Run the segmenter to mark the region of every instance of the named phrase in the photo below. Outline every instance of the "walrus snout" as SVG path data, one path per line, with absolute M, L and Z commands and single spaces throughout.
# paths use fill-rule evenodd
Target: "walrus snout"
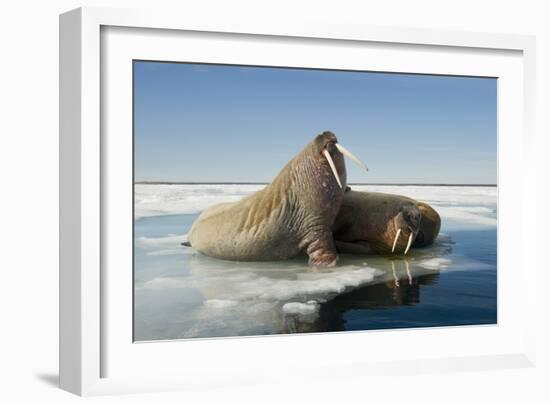
M 411 230 L 418 231 L 421 219 L 421 212 L 419 208 L 415 206 L 403 206 L 400 213 L 405 224 L 408 225 Z
M 338 143 L 338 140 L 335 134 L 329 131 L 326 131 L 316 136 L 316 137 L 313 141 L 313 145 L 316 151 L 320 153 L 320 155 L 326 159 L 335 178 L 340 188 L 343 189 L 342 181 L 340 179 L 340 173 L 337 168 L 337 165 L 343 166 L 343 156 L 346 156 L 351 159 L 367 171 L 369 170 L 364 163 L 347 149 Z
M 393 253 L 395 252 L 398 245 L 400 250 L 404 245 L 404 254 L 407 254 L 420 229 L 421 215 L 419 208 L 414 205 L 406 205 L 401 207 L 399 212 L 392 221 L 395 229 L 395 233 L 391 251 Z M 404 242 L 406 239 L 406 245 Z

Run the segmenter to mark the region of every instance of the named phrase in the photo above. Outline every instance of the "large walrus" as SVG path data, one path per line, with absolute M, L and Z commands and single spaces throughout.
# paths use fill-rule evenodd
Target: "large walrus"
M 332 234 L 334 220 L 340 209 L 346 186 L 346 172 L 344 160 L 344 154 L 360 163 L 357 158 L 338 143 L 335 135 L 330 132 L 324 132 L 317 136 L 295 157 L 286 165 L 269 185 L 254 194 L 234 203 L 223 203 L 205 210 L 194 223 L 188 235 L 189 243 L 193 248 L 206 255 L 222 259 L 244 261 L 261 261 L 286 259 L 297 255 L 304 251 L 308 254 L 310 264 L 314 266 L 329 267 L 336 265 L 337 255 Z
M 335 220 L 333 232 L 337 250 L 342 253 L 367 254 L 378 254 L 407 253 L 411 247 L 422 247 L 432 244 L 439 233 L 441 222 L 439 214 L 429 205 L 404 196 L 373 192 L 364 192 L 354 191 L 347 187 L 340 210 Z

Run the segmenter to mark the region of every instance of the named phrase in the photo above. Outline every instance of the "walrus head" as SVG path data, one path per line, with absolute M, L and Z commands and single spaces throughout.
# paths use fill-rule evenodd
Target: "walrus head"
M 407 197 L 374 192 L 360 192 L 352 191 L 348 188 L 345 194 L 342 205 L 333 228 L 335 240 L 339 241 L 341 246 L 346 242 L 348 246 L 363 247 L 367 246 L 379 254 L 406 254 L 409 250 L 419 233 L 422 213 L 414 200 Z
M 339 143 L 335 134 L 329 131 L 326 131 L 321 134 L 317 135 L 315 139 L 310 143 L 315 153 L 319 155 L 320 160 L 325 159 L 337 183 L 342 191 L 345 189 L 346 173 L 343 156 L 347 156 L 359 165 L 366 170 L 368 170 L 365 164 Z
M 388 239 L 393 239 L 391 253 L 395 253 L 397 251 L 403 251 L 404 255 L 408 252 L 419 231 L 421 219 L 421 211 L 414 203 L 402 205 L 399 211 L 388 224 L 386 237 L 387 235 Z
M 280 173 L 279 177 L 287 179 L 292 176 L 292 191 L 298 193 L 298 197 L 311 212 L 318 211 L 324 218 L 329 218 L 330 224 L 340 208 L 341 201 L 346 187 L 347 177 L 344 155 L 348 157 L 366 169 L 365 165 L 354 155 L 339 143 L 335 134 L 329 131 L 324 131 L 313 139 Z M 275 179 L 274 183 L 279 181 Z

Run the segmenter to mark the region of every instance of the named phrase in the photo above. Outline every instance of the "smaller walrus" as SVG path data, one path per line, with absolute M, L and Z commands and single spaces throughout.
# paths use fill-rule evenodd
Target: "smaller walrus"
M 439 215 L 433 208 L 426 204 L 404 196 L 373 192 L 361 192 L 353 191 L 348 187 L 345 193 L 341 208 L 333 226 L 333 233 L 338 251 L 342 253 L 367 254 L 382 254 L 401 253 L 406 254 L 411 247 L 419 247 L 431 245 L 439 233 L 441 222 Z
M 235 203 L 223 203 L 206 209 L 193 224 L 188 236 L 190 246 L 203 254 L 220 259 L 243 261 L 259 261 L 287 259 L 299 255 L 303 250 L 308 254 L 310 264 L 314 266 L 329 267 L 336 265 L 337 254 L 332 234 L 334 220 L 340 209 L 346 185 L 345 155 L 362 164 L 356 157 L 339 144 L 335 135 L 330 132 L 323 132 L 312 140 L 299 154 L 289 161 L 271 183 L 263 189 Z

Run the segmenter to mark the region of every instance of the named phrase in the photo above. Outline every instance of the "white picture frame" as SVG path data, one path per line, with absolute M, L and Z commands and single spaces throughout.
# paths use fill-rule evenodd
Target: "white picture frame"
M 299 24 L 276 21 L 212 20 L 140 10 L 82 8 L 60 15 L 60 386 L 79 395 L 105 394 L 287 382 L 305 378 L 333 380 L 372 375 L 520 367 L 534 366 L 535 319 L 525 312 L 534 312 L 536 275 L 535 253 L 529 253 L 527 234 L 535 234 L 534 177 L 535 173 L 533 119 L 535 79 L 534 70 L 534 39 L 529 36 L 356 26 L 310 21 Z M 111 247 L 112 227 L 124 232 L 125 224 L 105 212 L 128 209 L 127 185 L 112 186 L 128 176 L 127 144 L 124 135 L 111 135 L 113 127 L 127 133 L 130 89 L 124 77 L 126 65 L 133 58 L 174 58 L 174 48 L 194 61 L 273 65 L 275 52 L 286 52 L 295 43 L 307 47 L 314 43 L 340 55 L 344 61 L 321 61 L 314 53 L 296 60 L 296 66 L 341 67 L 357 61 L 357 70 L 365 63 L 373 70 L 442 74 L 497 76 L 501 79 L 499 106 L 499 324 L 495 326 L 343 333 L 337 334 L 257 337 L 134 344 L 128 337 L 131 312 L 128 308 L 128 268 L 115 272 L 109 269 L 111 259 L 123 258 L 123 253 Z M 228 53 L 208 51 L 214 43 L 176 47 L 191 32 L 195 41 L 215 35 L 213 42 L 228 43 L 238 37 Z M 513 280 L 523 294 L 520 302 L 510 300 Z M 363 63 L 357 54 L 369 51 L 381 57 Z M 409 59 L 406 68 L 401 58 L 407 51 L 424 56 Z M 250 51 L 254 45 L 261 47 L 269 42 L 273 52 Z M 121 168 L 115 167 L 109 160 L 120 153 Z M 374 349 L 353 349 L 361 344 L 378 346 Z M 521 276 L 514 276 L 512 265 L 520 266 Z M 412 350 L 403 344 L 404 340 L 418 347 Z M 296 52 L 288 51 L 289 58 L 296 57 Z M 104 74 L 117 80 L 105 80 Z M 515 241 L 515 249 L 506 248 Z

